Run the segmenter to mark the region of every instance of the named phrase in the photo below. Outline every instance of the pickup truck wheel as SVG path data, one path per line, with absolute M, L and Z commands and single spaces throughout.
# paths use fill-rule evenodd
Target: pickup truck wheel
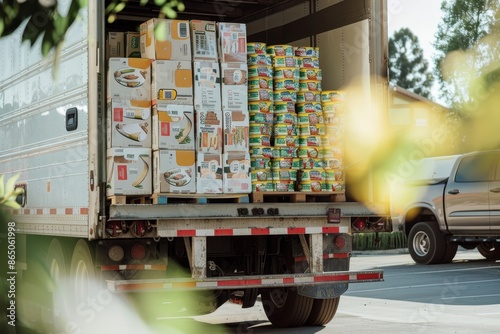
M 440 263 L 451 263 L 456 254 L 457 253 L 458 245 L 449 241 L 447 241 L 446 244 L 446 250 L 444 255 Z
M 446 241 L 436 224 L 432 222 L 420 222 L 413 226 L 408 237 L 408 246 L 410 255 L 415 262 L 419 264 L 435 264 L 441 262 L 446 252 Z
M 329 299 L 314 299 L 314 300 L 311 312 L 306 322 L 306 326 L 321 326 L 326 324 L 330 322 L 334 317 L 338 307 L 339 303 L 340 297 Z
M 480 243 L 477 247 L 478 250 L 480 254 L 488 260 L 490 260 L 495 261 L 500 259 L 500 244 L 498 243 L 491 242 L 488 242 L 484 243 Z
M 309 297 L 303 296 L 298 293 L 296 288 L 277 288 L 264 291 L 261 295 L 263 307 L 267 317 L 272 324 L 277 327 L 296 327 L 303 326 L 310 316 L 314 299 Z

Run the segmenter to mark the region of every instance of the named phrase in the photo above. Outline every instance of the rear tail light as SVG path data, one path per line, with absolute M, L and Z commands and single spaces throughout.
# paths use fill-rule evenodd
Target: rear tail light
M 375 231 L 379 232 L 384 230 L 385 228 L 385 222 L 381 219 L 376 222 L 372 223 L 371 226 Z
M 357 231 L 359 232 L 365 230 L 367 226 L 367 222 L 366 222 L 365 218 L 356 218 L 356 220 L 352 223 L 352 227 Z
M 110 247 L 108 251 L 108 257 L 113 261 L 118 262 L 122 260 L 124 256 L 124 251 L 122 247 L 118 245 L 114 245 Z
M 142 260 L 146 257 L 147 251 L 145 247 L 141 244 L 136 244 L 132 247 L 131 252 L 132 258 L 136 260 Z
M 344 236 L 342 235 L 340 235 L 335 238 L 334 243 L 337 249 L 339 249 L 339 250 L 344 248 L 346 244 L 346 240 Z

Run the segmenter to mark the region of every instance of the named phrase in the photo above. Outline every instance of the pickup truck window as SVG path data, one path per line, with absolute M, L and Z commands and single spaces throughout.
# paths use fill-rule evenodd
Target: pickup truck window
M 455 178 L 455 182 L 484 182 L 490 180 L 493 166 L 496 160 L 496 156 L 489 154 L 485 154 L 481 155 L 478 155 L 466 157 L 461 161 L 458 167 L 457 172 Z

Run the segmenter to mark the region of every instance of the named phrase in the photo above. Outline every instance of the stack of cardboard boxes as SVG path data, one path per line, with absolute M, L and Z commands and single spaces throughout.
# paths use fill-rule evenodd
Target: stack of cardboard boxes
M 110 58 L 108 68 L 108 91 L 107 100 L 108 104 L 107 117 L 107 153 L 108 175 L 106 192 L 108 196 L 119 195 L 147 195 L 152 193 L 151 172 L 151 96 L 150 88 L 151 76 L 150 63 L 148 59 L 134 58 Z
M 150 59 L 152 64 L 151 89 L 153 120 L 152 132 L 153 136 L 153 193 L 159 193 L 192 193 L 196 192 L 194 115 L 193 100 L 193 77 L 191 59 L 191 46 L 189 22 L 184 20 L 151 19 L 141 24 L 140 29 L 140 35 L 141 57 Z
M 108 162 L 108 195 L 126 195 L 160 193 L 246 193 L 251 192 L 250 163 L 248 151 L 248 119 L 246 45 L 246 30 L 244 24 L 217 23 L 213 21 L 152 19 L 140 25 L 140 58 L 124 58 L 127 33 L 111 33 L 108 37 L 109 62 L 108 85 Z M 127 189 L 116 188 L 121 183 L 129 185 Z M 122 165 L 133 163 L 128 169 L 126 174 Z M 131 173 L 138 178 L 131 180 Z M 140 164 L 147 167 L 140 169 Z
M 246 28 L 245 24 L 227 23 L 218 23 L 219 35 L 222 87 L 221 91 L 222 95 L 223 129 L 224 142 L 223 149 L 223 193 L 251 193 L 252 187 L 250 173 L 249 134 L 248 89 L 248 76 L 246 34 Z

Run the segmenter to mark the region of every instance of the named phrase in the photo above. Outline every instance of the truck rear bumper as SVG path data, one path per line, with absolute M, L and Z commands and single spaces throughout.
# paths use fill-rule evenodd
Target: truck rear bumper
M 284 287 L 325 285 L 332 284 L 355 283 L 383 281 L 383 270 L 372 270 L 374 271 L 338 272 L 332 272 L 317 274 L 299 274 L 277 275 L 267 275 L 223 277 L 199 279 L 195 280 L 191 279 L 160 279 L 138 280 L 107 280 L 107 287 L 110 291 L 118 293 L 127 292 L 144 292 L 167 291 L 173 289 L 177 291 L 182 290 L 238 290 L 252 288 L 269 288 Z

